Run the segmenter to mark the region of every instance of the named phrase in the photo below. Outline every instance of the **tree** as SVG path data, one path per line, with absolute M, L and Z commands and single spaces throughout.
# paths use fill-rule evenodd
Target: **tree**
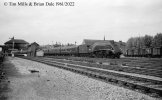
M 134 44 L 133 45 L 134 38 L 133 37 L 129 39 L 128 40 L 126 44 L 127 49 L 131 49 L 132 48 Z
M 161 47 L 162 45 L 162 33 L 157 33 L 154 37 L 152 45 L 154 47 Z
M 137 48 L 143 48 L 158 47 L 162 47 L 162 33 L 157 33 L 154 37 L 152 36 L 146 35 L 143 37 L 132 37 L 129 39 L 128 40 L 126 45 L 127 49 L 131 49 L 135 48 L 139 49 Z
M 149 48 L 152 46 L 153 37 L 148 35 L 145 35 L 143 39 L 144 45 L 144 47 Z

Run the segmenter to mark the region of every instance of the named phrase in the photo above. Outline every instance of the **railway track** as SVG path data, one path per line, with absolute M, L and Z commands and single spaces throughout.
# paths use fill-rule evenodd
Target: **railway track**
M 158 77 L 149 76 L 152 78 L 142 76 L 142 75 L 137 74 L 133 74 L 117 71 L 100 68 L 93 67 L 75 64 L 73 64 L 69 62 L 57 61 L 59 60 L 53 59 L 42 57 L 20 57 L 22 58 L 30 60 L 35 61 L 49 65 L 60 68 L 74 72 L 80 74 L 85 75 L 89 77 L 93 78 L 109 83 L 120 86 L 126 88 L 143 93 L 153 97 L 162 98 L 162 78 Z
M 105 69 L 119 71 L 131 73 L 133 73 L 145 75 L 154 76 L 162 78 L 162 62 L 159 60 L 157 60 L 153 61 L 155 60 L 143 59 L 132 59 L 128 58 L 120 59 L 106 59 L 92 58 L 88 58 L 82 59 L 80 56 L 79 60 L 77 56 L 76 59 L 72 57 L 71 58 L 61 59 L 60 60 L 58 59 L 56 60 L 60 61 L 64 60 L 64 62 L 70 62 L 74 64 L 76 63 L 74 62 L 80 62 L 81 65 L 87 65 L 87 63 L 89 63 L 89 67 L 90 66 L 99 68 L 98 67 Z M 52 58 L 54 57 L 49 57 Z M 108 64 L 103 64 L 106 63 Z M 96 65 L 97 63 L 97 67 Z

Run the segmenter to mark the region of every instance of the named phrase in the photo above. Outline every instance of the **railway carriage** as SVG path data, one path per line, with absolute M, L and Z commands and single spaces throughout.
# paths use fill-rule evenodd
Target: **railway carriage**
M 52 49 L 46 50 L 44 51 L 46 56 L 53 56 L 66 55 L 76 55 L 77 51 L 77 46 L 67 46 L 65 47 L 56 47 Z
M 82 57 L 90 56 L 91 49 L 90 46 L 88 46 L 84 44 L 83 45 L 79 45 L 78 48 L 78 56 L 84 56 Z
M 61 47 L 59 48 L 60 50 L 60 55 L 68 55 L 73 56 L 77 55 L 78 51 L 77 48 L 79 47 L 74 45 L 72 46 Z

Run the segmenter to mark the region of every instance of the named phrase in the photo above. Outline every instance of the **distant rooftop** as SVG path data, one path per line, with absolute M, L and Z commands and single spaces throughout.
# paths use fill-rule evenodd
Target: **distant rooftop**
M 82 44 L 92 45 L 93 44 L 97 42 L 105 41 L 109 41 L 109 42 L 114 40 L 98 40 L 88 39 L 84 39 Z

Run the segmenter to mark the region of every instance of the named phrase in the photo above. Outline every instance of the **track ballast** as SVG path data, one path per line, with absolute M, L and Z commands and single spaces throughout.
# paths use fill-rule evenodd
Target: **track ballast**
M 126 88 L 146 94 L 150 96 L 155 97 L 162 98 L 162 80 L 160 80 L 161 78 L 158 80 L 150 78 L 142 77 L 134 75 L 135 76 L 133 76 L 129 74 L 119 72 L 119 74 L 117 71 L 109 70 L 101 68 L 92 67 L 75 64 L 73 64 L 66 62 L 61 61 L 61 60 L 49 58 L 43 57 L 20 57 L 22 58 L 30 60 L 35 61 L 46 64 L 52 66 L 60 68 L 74 72 L 80 74 L 85 75 L 91 78 L 93 78 L 109 83 L 120 86 Z

